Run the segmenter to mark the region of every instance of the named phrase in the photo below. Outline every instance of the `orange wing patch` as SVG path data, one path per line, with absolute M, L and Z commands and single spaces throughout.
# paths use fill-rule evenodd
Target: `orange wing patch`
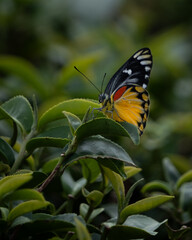
M 111 97 L 111 101 L 113 97 L 114 102 L 113 103 L 114 105 L 112 109 L 111 108 L 111 113 L 107 115 L 115 120 L 120 122 L 124 121 L 132 124 L 138 127 L 141 136 L 146 125 L 147 118 L 148 118 L 150 100 L 149 102 L 149 95 L 147 91 L 143 88 L 139 86 L 132 86 L 128 88 L 128 86 L 127 85 L 127 90 L 123 89 L 124 90 L 117 90 L 117 92 L 122 93 L 122 91 L 125 93 L 121 94 L 121 97 L 115 97 L 116 93 L 114 93 Z M 122 87 L 123 88 L 126 86 Z

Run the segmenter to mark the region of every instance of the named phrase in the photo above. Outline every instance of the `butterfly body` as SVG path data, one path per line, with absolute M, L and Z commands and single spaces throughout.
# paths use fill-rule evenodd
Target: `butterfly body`
M 143 48 L 136 52 L 113 76 L 109 82 L 104 92 L 99 97 L 99 101 L 102 105 L 101 109 L 104 114 L 108 117 L 113 119 L 119 122 L 127 122 L 135 125 L 138 129 L 141 136 L 145 127 L 149 112 L 150 101 L 148 93 L 146 89 L 148 85 L 151 70 L 152 66 L 152 56 L 150 50 L 147 48 Z

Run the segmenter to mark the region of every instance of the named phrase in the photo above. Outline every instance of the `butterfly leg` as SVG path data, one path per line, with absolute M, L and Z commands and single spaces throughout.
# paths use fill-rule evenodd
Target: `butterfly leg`
M 102 108 L 93 108 L 91 113 L 92 119 L 95 119 L 94 111 L 96 110 L 97 111 L 96 118 L 99 113 L 99 111 L 102 111 Z
M 105 113 L 109 118 L 113 119 L 113 112 L 115 111 L 111 110 L 106 110 Z

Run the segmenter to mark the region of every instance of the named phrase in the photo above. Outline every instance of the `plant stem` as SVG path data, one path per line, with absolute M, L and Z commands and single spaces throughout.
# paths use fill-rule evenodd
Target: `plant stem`
M 16 172 L 23 160 L 25 155 L 26 148 L 27 142 L 31 139 L 34 134 L 34 133 L 33 129 L 26 137 L 24 140 L 19 153 L 17 158 L 12 167 L 10 171 L 10 174 L 12 174 Z
M 62 154 L 60 159 L 58 163 L 51 173 L 45 181 L 38 189 L 39 192 L 42 192 L 52 180 L 56 175 L 60 169 L 61 166 L 64 165 L 64 170 L 65 168 L 66 167 L 68 163 L 67 164 L 67 159 L 76 149 L 76 145 L 77 145 L 76 141 L 76 137 L 74 137 L 71 143 L 68 147 L 68 148 L 65 153 Z
M 108 231 L 109 233 L 109 228 L 107 228 L 106 225 L 101 236 L 100 240 L 106 240 L 107 239 Z
M 61 157 L 58 163 L 51 173 L 45 181 L 38 189 L 39 192 L 42 192 L 52 180 L 55 176 L 59 170 L 62 164 L 62 159 Z
M 85 217 L 85 221 L 88 222 L 89 219 L 93 210 L 92 206 L 89 206 L 88 212 L 87 213 Z

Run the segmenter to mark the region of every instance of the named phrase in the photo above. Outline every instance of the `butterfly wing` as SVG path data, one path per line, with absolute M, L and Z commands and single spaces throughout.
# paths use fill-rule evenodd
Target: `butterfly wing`
M 143 48 L 139 50 L 130 58 L 128 60 L 113 76 L 110 80 L 105 90 L 104 94 L 111 96 L 114 91 L 122 86 L 130 84 L 136 84 L 141 86 L 144 88 L 146 88 L 148 84 L 152 66 L 152 56 L 151 52 L 149 48 Z
M 119 122 L 127 122 L 135 125 L 138 129 L 141 136 L 145 127 L 149 112 L 149 106 L 150 104 L 149 95 L 145 88 L 149 85 L 148 84 L 152 66 L 152 57 L 150 49 L 144 48 L 137 51 L 113 76 L 109 82 L 105 90 L 104 94 L 101 94 L 100 101 L 102 104 L 101 110 L 109 117 Z
M 113 109 L 112 113 L 110 117 L 119 122 L 123 122 L 124 121 L 135 125 L 138 129 L 141 136 L 146 125 L 147 117 L 148 119 L 150 101 L 148 92 L 142 87 L 138 85 L 128 85 L 126 86 L 120 87 L 119 89 L 112 94 L 111 98 L 113 102 Z

